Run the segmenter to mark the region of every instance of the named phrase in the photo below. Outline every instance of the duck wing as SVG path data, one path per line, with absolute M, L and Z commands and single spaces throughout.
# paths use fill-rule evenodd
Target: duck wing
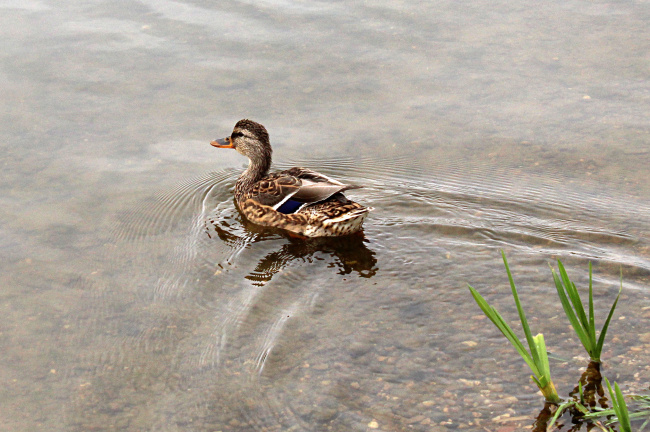
M 347 185 L 311 170 L 303 168 L 291 168 L 291 169 L 272 174 L 254 184 L 246 194 L 246 198 L 255 200 L 261 204 L 269 206 L 282 213 L 288 214 L 294 213 L 305 205 L 320 202 L 326 200 L 335 194 L 346 190 L 359 188 L 362 186 Z
M 344 184 L 320 173 L 304 168 L 292 168 L 281 173 L 300 179 L 300 186 L 297 192 L 290 197 L 291 200 L 308 204 L 315 203 L 326 200 L 335 194 L 347 190 L 359 188 L 362 186 Z
M 299 178 L 281 173 L 276 173 L 268 176 L 257 182 L 250 187 L 245 194 L 245 199 L 251 199 L 261 204 L 272 207 L 280 205 L 299 191 L 302 182 Z

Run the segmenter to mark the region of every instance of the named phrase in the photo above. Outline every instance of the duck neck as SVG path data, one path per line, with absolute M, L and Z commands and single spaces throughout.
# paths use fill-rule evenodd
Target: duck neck
M 248 167 L 240 176 L 235 185 L 235 196 L 237 200 L 240 200 L 249 188 L 265 176 L 267 175 L 271 164 L 271 160 L 267 158 L 250 158 Z

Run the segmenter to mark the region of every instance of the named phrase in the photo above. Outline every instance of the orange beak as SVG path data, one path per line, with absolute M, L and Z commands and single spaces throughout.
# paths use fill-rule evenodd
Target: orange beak
M 226 138 L 213 141 L 210 142 L 211 145 L 218 148 L 230 148 L 234 149 L 234 146 L 230 137 L 226 137 Z

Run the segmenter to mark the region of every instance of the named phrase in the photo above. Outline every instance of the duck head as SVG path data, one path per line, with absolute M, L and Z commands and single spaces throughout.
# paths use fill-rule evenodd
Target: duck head
M 230 136 L 210 142 L 213 147 L 222 148 L 231 148 L 236 150 L 241 154 L 248 157 L 251 163 L 255 165 L 263 165 L 270 166 L 272 151 L 270 144 L 268 132 L 264 126 L 256 122 L 247 119 L 243 119 L 237 122 Z

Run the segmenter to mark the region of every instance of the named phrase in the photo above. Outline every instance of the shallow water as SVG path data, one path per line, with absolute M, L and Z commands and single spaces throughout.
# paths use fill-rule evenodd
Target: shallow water
M 554 359 L 551 366 L 560 395 L 568 395 L 587 363 L 555 297 L 548 265 L 560 257 L 580 286 L 585 287 L 589 260 L 594 266 L 597 319 L 601 322 L 618 289 L 621 268 L 625 287 L 605 346 L 603 374 L 630 392 L 647 392 L 650 381 L 650 237 L 650 151 L 647 6 L 641 2 L 455 3 L 240 1 L 217 6 L 208 1 L 84 1 L 68 5 L 35 1 L 0 3 L 0 91 L 5 106 L 1 116 L 0 307 L 0 420 L 6 430 L 307 431 L 383 431 L 516 430 L 531 425 L 543 404 L 522 362 L 480 312 L 465 286 L 470 282 L 511 321 L 517 320 L 499 250 L 506 251 L 534 332 L 543 332 Z M 259 121 L 269 128 L 277 169 L 303 165 L 340 180 L 366 186 L 347 195 L 374 208 L 360 237 L 303 241 L 247 224 L 233 207 L 232 188 L 245 160 L 235 152 L 213 149 L 207 142 L 225 136 L 243 116 Z

